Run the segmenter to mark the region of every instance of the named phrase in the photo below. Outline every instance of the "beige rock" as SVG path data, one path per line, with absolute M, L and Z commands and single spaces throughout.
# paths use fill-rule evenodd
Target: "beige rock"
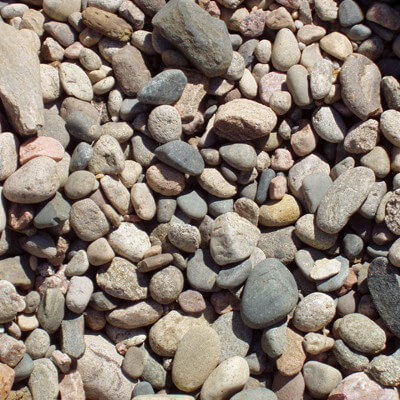
M 153 196 L 147 184 L 143 183 L 136 183 L 132 186 L 131 193 L 131 197 L 132 203 L 136 213 L 141 219 L 146 220 L 151 220 L 155 216 L 156 212 L 156 204 Z
M 298 374 L 302 369 L 304 363 L 306 359 L 306 355 L 303 349 L 302 343 L 304 338 L 289 328 L 287 328 L 287 342 L 284 353 L 276 360 L 276 365 L 278 370 L 282 375 L 287 376 L 294 376 Z
M 14 382 L 15 373 L 14 370 L 5 364 L 0 363 L 0 399 L 4 400 L 7 399 Z
M 83 384 L 81 376 L 78 371 L 74 371 L 64 375 L 61 380 L 59 385 L 60 393 L 62 400 L 85 400 L 85 393 Z
M 333 32 L 323 37 L 320 41 L 320 45 L 322 50 L 323 50 L 334 57 L 340 59 L 338 60 L 344 61 L 349 55 L 353 53 L 353 48 L 351 43 L 349 39 L 344 35 L 338 32 Z
M 200 186 L 207 192 L 217 197 L 222 198 L 229 198 L 235 195 L 237 191 L 237 187 L 226 180 L 226 179 L 218 169 L 214 168 L 204 168 L 203 172 L 197 178 Z
M 166 196 L 175 196 L 183 192 L 185 185 L 185 179 L 183 174 L 172 168 L 164 164 L 159 163 L 151 166 L 147 169 L 146 176 L 147 182 L 150 187 L 156 192 Z
M 300 206 L 296 200 L 292 195 L 286 194 L 281 200 L 275 201 L 270 201 L 260 207 L 259 223 L 264 226 L 269 227 L 275 227 L 291 225 L 299 218 L 301 214 L 301 210 Z

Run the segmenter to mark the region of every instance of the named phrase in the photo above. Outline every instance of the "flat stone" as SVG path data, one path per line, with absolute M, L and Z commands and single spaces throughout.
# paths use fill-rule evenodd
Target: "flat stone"
M 90 143 L 98 140 L 102 134 L 101 128 L 97 120 L 93 118 L 84 111 L 72 111 L 66 120 L 66 127 L 71 135 L 80 141 L 84 141 Z
M 211 256 L 210 251 L 206 250 L 198 249 L 192 257 L 188 260 L 187 267 L 187 273 L 186 271 L 187 278 L 191 286 L 195 289 L 204 292 L 208 292 L 218 290 L 216 283 L 216 279 L 219 271 L 219 266 L 215 262 Z
M 195 327 L 188 331 L 179 344 L 174 359 L 172 370 L 172 379 L 177 388 L 186 392 L 191 392 L 201 387 L 208 376 L 218 364 L 220 352 L 220 346 L 218 334 L 211 327 Z
M 271 200 L 260 206 L 259 223 L 262 225 L 268 227 L 277 227 L 290 225 L 297 221 L 301 214 L 300 206 L 295 198 L 289 194 L 285 194 L 282 199 L 278 200 Z
M 175 46 L 202 72 L 208 77 L 221 76 L 227 71 L 232 59 L 232 46 L 229 38 L 228 31 L 224 22 L 214 18 L 200 7 L 193 3 L 187 3 L 181 0 L 175 0 L 170 2 L 158 12 L 152 21 L 153 26 L 159 30 L 162 36 Z
M 52 399 L 57 398 L 59 392 L 58 377 L 58 372 L 56 367 L 48 358 L 43 358 L 33 361 L 34 367 L 29 379 L 28 385 L 34 399 L 43 400 L 48 399 Z
M 71 207 L 69 203 L 65 200 L 59 192 L 57 192 L 53 199 L 52 199 L 39 209 L 33 221 L 34 225 L 39 229 L 43 229 L 57 226 L 61 223 L 69 219 L 70 211 Z
M 146 176 L 147 184 L 156 192 L 161 194 L 165 196 L 176 196 L 183 192 L 185 188 L 185 179 L 183 174 L 177 171 L 177 170 L 162 163 L 158 163 L 148 168 L 146 172 Z
M 6 181 L 3 188 L 3 195 L 9 200 L 17 203 L 30 204 L 39 203 L 48 199 L 56 193 L 59 185 L 59 179 L 56 170 L 56 162 L 50 158 L 42 156 L 39 156 L 29 161 L 12 174 Z
M 156 156 L 159 160 L 183 173 L 186 173 L 190 175 L 200 175 L 204 168 L 204 162 L 198 150 L 183 141 L 178 140 L 174 140 L 157 147 L 155 151 Z
M 317 281 L 316 282 L 316 286 L 318 291 L 325 292 L 331 292 L 340 289 L 340 287 L 344 285 L 349 275 L 349 260 L 341 256 L 338 256 L 334 258 L 341 263 L 341 267 L 339 272 L 331 277 Z
M 187 83 L 187 79 L 185 75 L 181 70 L 175 69 L 170 69 L 163 71 L 154 77 L 142 88 L 138 94 L 139 101 L 146 104 L 160 105 L 167 104 L 173 104 L 180 98 Z
M 68 18 L 72 13 L 81 11 L 81 3 L 77 0 L 67 1 L 69 0 L 43 0 L 43 8 L 45 12 L 49 17 L 58 21 L 67 21 Z
M 97 335 L 85 335 L 86 350 L 82 357 L 78 361 L 78 365 L 77 369 L 82 378 L 86 395 L 89 398 L 106 398 L 109 400 L 130 400 L 131 398 L 134 384 L 127 379 L 123 374 L 121 370 L 121 366 L 123 358 L 116 350 L 113 344 L 108 341 L 104 336 L 96 334 Z M 114 376 L 110 385 L 109 376 Z
M 43 111 L 43 101 L 41 91 L 40 67 L 38 55 L 29 46 L 18 30 L 5 23 L 0 23 L 0 59 L 0 97 L 7 115 L 14 128 L 20 135 L 27 136 L 34 134 L 44 122 Z
M 93 292 L 93 283 L 89 277 L 85 276 L 73 276 L 70 281 L 70 283 L 66 297 L 66 307 L 70 310 L 75 313 L 80 314 L 84 312 L 90 300 L 91 296 Z
M 327 173 L 314 173 L 306 176 L 303 180 L 302 184 L 302 188 L 304 195 L 305 201 L 308 207 L 310 213 L 315 213 L 317 210 L 320 203 L 326 192 L 332 184 L 332 180 Z
M 200 219 L 204 217 L 207 213 L 207 202 L 201 197 L 197 191 L 192 190 L 177 197 L 177 203 L 181 210 L 187 215 L 191 218 Z
M 340 272 L 341 268 L 341 263 L 337 260 L 334 259 L 330 260 L 326 258 L 315 260 L 314 266 L 310 272 L 310 277 L 314 280 L 321 280 L 329 278 L 336 275 Z
M 30 289 L 33 285 L 34 279 L 34 275 L 32 270 L 29 266 L 29 262 L 27 256 L 16 256 L 14 257 L 7 258 L 0 260 L 0 279 L 5 280 L 9 282 L 13 285 L 20 288 L 25 289 Z M 18 296 L 14 299 L 17 300 Z
M 318 135 L 327 142 L 336 143 L 342 142 L 347 132 L 346 126 L 343 120 L 338 112 L 334 109 L 328 106 L 323 106 L 315 110 L 312 117 L 312 123 L 313 127 Z
M 249 256 L 253 250 L 259 238 L 260 233 L 259 229 L 252 224 L 247 220 L 232 212 L 230 212 L 220 216 L 215 220 L 211 236 L 210 247 L 211 254 L 213 258 L 218 265 L 225 265 L 243 260 Z
M 237 143 L 233 144 L 222 145 L 219 149 L 219 151 L 223 160 L 233 167 L 241 171 L 247 171 L 251 170 L 256 166 L 257 160 L 257 155 L 254 147 L 248 144 L 242 143 Z
M 60 326 L 64 316 L 65 299 L 62 293 L 59 289 L 53 288 L 48 288 L 44 294 L 42 298 L 37 312 L 37 316 L 41 327 L 45 330 L 50 334 L 52 334 L 56 332 Z
M 380 88 L 381 74 L 377 66 L 368 58 L 360 54 L 352 54 L 346 59 L 341 68 L 340 77 L 342 99 L 348 108 L 358 117 L 364 121 L 371 117 L 377 116 L 382 112 L 380 92 Z
M 84 331 L 85 325 L 84 316 L 68 312 L 65 317 L 61 325 L 61 334 L 62 340 L 61 344 L 63 352 L 67 354 L 71 357 L 75 359 L 79 359 L 83 355 L 85 351 Z
M 316 222 L 318 227 L 325 232 L 333 234 L 339 232 L 345 226 L 352 215 L 359 209 L 371 190 L 375 181 L 375 177 L 372 170 L 364 167 L 357 167 L 346 171 L 337 178 L 322 199 L 317 212 Z
M 278 260 L 269 258 L 260 263 L 255 267 L 247 280 L 242 297 L 241 308 L 241 316 L 246 325 L 254 329 L 264 328 L 270 326 L 284 318 L 294 308 L 298 298 L 297 285 L 292 275 L 286 267 Z
M 215 117 L 214 126 L 216 130 L 216 134 L 233 142 L 243 141 L 255 139 L 266 136 L 273 130 L 277 123 L 277 115 L 268 107 L 251 100 L 245 99 L 235 99 L 219 107 Z

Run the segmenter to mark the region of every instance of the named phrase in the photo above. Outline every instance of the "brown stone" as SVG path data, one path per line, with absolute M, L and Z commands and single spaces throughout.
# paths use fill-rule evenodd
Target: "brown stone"
M 168 253 L 164 253 L 164 254 L 155 255 L 150 257 L 145 258 L 138 263 L 137 266 L 139 272 L 148 272 L 160 268 L 169 264 L 173 261 L 173 257 L 172 254 Z
M 284 352 L 276 361 L 276 365 L 278 370 L 282 375 L 287 376 L 293 376 L 297 374 L 302 370 L 304 363 L 306 359 L 306 355 L 302 345 L 303 341 L 303 337 L 295 332 L 289 328 L 287 328 L 287 343 Z
M 27 227 L 29 223 L 33 220 L 34 214 L 34 208 L 30 205 L 14 203 L 10 202 L 8 210 L 8 223 L 11 228 L 15 230 L 21 230 Z
M 0 363 L 0 400 L 4 400 L 8 398 L 9 393 L 12 387 L 14 380 L 15 374 L 14 370 L 5 364 Z
M 203 296 L 200 292 L 193 290 L 186 290 L 180 294 L 178 298 L 178 302 L 184 312 L 191 313 L 200 313 L 206 309 L 206 304 L 204 300 Z
M 231 293 L 227 291 L 220 291 L 212 294 L 210 300 L 216 312 L 221 315 L 233 311 L 238 311 L 240 308 L 240 300 Z
M 281 374 L 279 372 L 275 373 L 272 385 L 272 389 L 275 394 L 279 400 L 303 400 L 303 397 L 305 389 L 305 384 L 304 379 L 302 373 L 298 373 L 298 374 L 292 377 L 288 377 Z
M 87 7 L 82 13 L 82 20 L 85 25 L 91 29 L 115 40 L 122 41 L 129 41 L 133 30 L 130 24 L 123 19 L 114 14 L 100 9 L 95 7 Z
M 172 168 L 164 164 L 159 163 L 149 167 L 146 173 L 146 177 L 148 185 L 156 192 L 166 196 L 175 196 L 179 194 L 184 190 L 185 186 L 185 176 L 173 168 Z

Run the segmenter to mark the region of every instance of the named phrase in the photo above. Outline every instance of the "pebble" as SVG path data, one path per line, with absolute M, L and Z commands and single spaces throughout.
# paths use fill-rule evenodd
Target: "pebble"
M 271 59 L 273 65 L 276 70 L 286 72 L 291 67 L 299 62 L 301 53 L 296 38 L 291 30 L 287 28 L 284 28 L 279 30 L 276 36 L 272 50 Z
M 309 78 L 309 73 L 306 68 L 302 65 L 297 64 L 291 66 L 287 72 L 286 82 L 287 86 L 295 104 L 301 107 L 305 107 L 312 103 L 312 96 L 311 96 L 309 80 L 312 82 L 312 74 Z M 270 100 L 271 103 L 271 97 Z
M 17 313 L 24 310 L 25 306 L 25 302 L 22 296 L 17 293 L 16 289 L 12 283 L 4 279 L 1 279 L 0 284 L 1 291 L 0 300 L 1 307 L 0 318 L 1 323 L 6 323 L 12 321 L 16 317 Z
M 400 147 L 400 137 L 396 129 L 396 125 L 400 119 L 400 112 L 395 110 L 387 110 L 382 113 L 380 117 L 380 128 L 385 138 L 391 143 L 395 146 Z
M 317 398 L 324 398 L 340 383 L 342 379 L 342 375 L 339 370 L 329 365 L 316 361 L 308 361 L 304 366 L 303 370 L 303 374 L 307 390 L 311 393 L 311 395 Z
M 297 306 L 293 318 L 293 323 L 296 328 L 303 332 L 316 332 L 326 327 L 331 322 L 334 317 L 336 312 L 336 308 L 334 300 L 330 296 L 323 293 L 312 293 L 304 298 Z
M 302 400 L 304 394 L 305 386 L 304 379 L 301 373 L 298 374 L 293 377 L 287 377 L 279 373 L 275 373 L 272 385 L 272 389 L 279 399 L 285 400 L 289 399 L 298 400 Z
M 64 313 L 65 299 L 62 293 L 59 289 L 55 288 L 48 288 L 45 292 L 38 307 L 37 316 L 41 327 L 45 330 L 50 334 L 52 334 L 58 330 L 64 317 Z
M 58 376 L 58 372 L 54 364 L 48 359 L 44 358 L 33 361 L 34 367 L 29 379 L 28 385 L 34 399 L 43 400 L 53 398 L 57 398 L 59 391 Z
M 373 359 L 370 363 L 368 370 L 369 374 L 379 383 L 385 386 L 398 386 L 400 383 L 400 361 L 395 358 L 395 357 L 383 355 L 379 355 Z
M 369 361 L 368 357 L 351 350 L 343 341 L 339 339 L 340 340 L 336 340 L 332 351 L 336 359 L 341 366 L 352 372 L 358 372 L 367 370 L 369 365 Z
M 84 316 L 80 314 L 80 316 L 70 312 L 67 312 L 66 319 L 62 321 L 61 328 L 61 334 L 62 338 L 61 347 L 63 352 L 72 358 L 77 359 L 81 357 L 84 353 L 85 349 L 84 334 Z
M 159 163 L 151 166 L 147 170 L 146 174 L 147 184 L 156 192 L 163 195 L 168 196 L 174 196 L 178 195 L 183 192 L 185 186 L 185 182 L 184 175 L 172 168 L 164 164 Z
M 191 392 L 200 388 L 217 365 L 218 365 L 220 352 L 220 341 L 217 333 L 211 327 L 195 327 L 189 330 L 183 337 L 178 346 L 174 359 L 172 371 L 172 379 L 175 385 L 181 390 L 185 392 Z
M 149 289 L 150 294 L 152 298 L 160 304 L 168 304 L 172 303 L 177 300 L 178 296 L 182 292 L 184 284 L 184 278 L 182 272 L 177 268 L 173 266 L 169 266 L 155 273 L 150 280 Z
M 293 195 L 285 194 L 282 199 L 277 201 L 273 200 L 270 201 L 260 207 L 259 223 L 264 226 L 269 227 L 277 227 L 290 225 L 294 223 L 300 217 L 301 211 L 300 206 Z
M 253 270 L 247 280 L 242 298 L 241 309 L 241 315 L 243 320 L 247 326 L 258 329 L 270 326 L 287 316 L 294 307 L 297 302 L 298 295 L 296 283 L 292 275 L 282 263 L 274 259 L 267 259 L 258 264 Z M 275 296 L 271 297 L 271 292 L 278 293 L 285 293 L 284 296 Z M 259 276 L 263 276 L 263 280 L 259 280 Z
M 207 292 L 215 290 L 216 286 L 216 280 L 219 268 L 214 261 L 211 256 L 210 252 L 207 250 L 198 249 L 192 257 L 188 260 L 187 267 L 187 278 L 190 284 L 194 289 Z
M 198 192 L 199 191 L 192 190 L 181 195 L 177 197 L 177 203 L 180 209 L 188 216 L 195 219 L 200 219 L 204 218 L 207 213 L 207 202 L 203 198 Z
M 152 138 L 160 143 L 165 143 L 176 140 L 179 140 L 182 134 L 182 129 L 181 118 L 176 108 L 172 106 L 168 105 L 162 105 L 154 108 L 151 112 L 148 119 L 147 126 Z
M 183 311 L 190 314 L 196 314 L 201 312 L 206 309 L 206 304 L 204 299 L 201 293 L 197 291 L 188 289 L 190 290 L 183 291 L 178 297 L 178 302 Z
M 265 74 L 260 78 L 259 85 L 260 98 L 263 104 L 270 105 L 270 99 L 273 93 L 283 91 L 287 91 L 286 81 L 287 77 L 284 73 L 274 71 Z
M 200 397 L 203 400 L 210 398 L 214 398 L 216 400 L 221 400 L 229 396 L 242 388 L 249 377 L 249 368 L 247 363 L 244 358 L 236 356 L 223 361 L 217 368 L 215 368 L 205 381 L 201 390 Z
M 304 348 L 307 353 L 314 355 L 318 355 L 332 349 L 335 343 L 334 339 L 324 335 L 311 332 L 305 335 L 304 340 Z
M 337 143 L 342 142 L 347 132 L 346 126 L 343 120 L 338 112 L 332 108 L 328 106 L 324 106 L 319 108 L 313 113 L 312 120 L 312 124 L 314 129 L 319 136 L 326 141 L 333 143 Z
M 302 370 L 304 363 L 306 359 L 306 355 L 303 348 L 303 337 L 295 332 L 291 329 L 287 327 L 287 342 L 285 347 L 284 352 L 281 356 L 277 358 L 276 362 L 276 366 L 279 373 L 285 376 L 295 376 Z
M 41 358 L 44 358 L 47 351 L 50 345 L 50 337 L 48 333 L 42 329 L 38 328 L 31 332 L 25 341 L 26 350 L 29 355 L 33 360 Z
M 287 328 L 287 319 L 283 322 L 275 324 L 270 327 L 263 330 L 261 338 L 261 345 L 262 349 L 269 357 L 274 358 L 281 356 L 284 353 L 287 342 L 287 334 L 286 336 Z

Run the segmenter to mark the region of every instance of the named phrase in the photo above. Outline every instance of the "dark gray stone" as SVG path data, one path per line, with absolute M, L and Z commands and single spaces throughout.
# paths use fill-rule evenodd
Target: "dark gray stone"
M 208 195 L 207 197 L 208 207 L 208 212 L 211 216 L 216 218 L 220 215 L 233 211 L 233 203 L 234 205 L 233 199 L 221 199 L 217 197 L 212 195 Z
M 216 281 L 217 285 L 221 288 L 228 289 L 233 289 L 245 282 L 249 275 L 252 269 L 252 264 L 249 258 L 241 262 L 228 266 L 229 268 L 222 269 L 218 274 Z
M 57 226 L 61 223 L 69 219 L 70 212 L 71 206 L 63 197 L 58 191 L 55 196 L 46 204 L 38 211 L 33 221 L 36 228 L 40 229 L 44 229 Z
M 214 77 L 224 75 L 230 66 L 233 51 L 227 28 L 225 22 L 213 17 L 194 2 L 188 2 L 184 0 L 171 0 L 158 12 L 152 20 L 152 24 L 160 31 L 161 35 L 180 50 L 188 59 L 195 66 L 208 77 Z
M 72 172 L 86 169 L 87 166 L 92 157 L 93 153 L 93 148 L 90 144 L 85 142 L 82 142 L 77 145 L 72 154 L 70 162 L 70 171 Z
M 91 297 L 89 304 L 92 308 L 98 311 L 110 311 L 116 309 L 119 304 L 119 303 L 118 299 L 111 296 L 106 295 L 104 292 L 100 291 L 92 294 Z
M 14 382 L 16 383 L 24 380 L 29 377 L 32 371 L 34 366 L 33 361 L 29 354 L 25 353 L 23 357 L 19 363 L 14 367 L 15 377 Z
M 345 0 L 340 3 L 338 13 L 339 21 L 341 26 L 345 27 L 349 27 L 359 23 L 363 21 L 364 17 L 361 9 L 355 1 L 351 0 Z
M 165 223 L 170 222 L 171 219 L 175 212 L 177 204 L 177 200 L 173 198 L 164 197 L 160 197 L 157 203 L 157 221 L 160 223 Z M 183 208 L 182 211 L 184 211 Z
M 371 296 L 380 316 L 384 321 L 386 325 L 396 336 L 400 338 L 400 273 L 399 269 L 395 267 L 384 257 L 378 257 L 373 260 L 369 267 L 368 286 Z
M 341 340 L 336 340 L 332 351 L 337 361 L 342 367 L 351 372 L 361 372 L 367 369 L 369 363 L 369 359 L 364 355 L 351 349 Z
M 219 268 L 212 258 L 209 250 L 198 249 L 189 261 L 188 260 L 186 275 L 187 273 L 187 278 L 190 284 L 194 289 L 205 292 L 211 292 L 218 291 L 219 289 L 216 284 L 216 280 L 219 270 Z
M 154 394 L 154 391 L 150 383 L 149 383 L 145 381 L 141 381 L 136 384 L 133 391 L 133 398 L 143 395 L 149 395 Z
M 195 219 L 202 219 L 207 213 L 207 203 L 199 193 L 195 190 L 191 190 L 177 197 L 177 203 L 181 210 L 189 217 Z
M 352 40 L 361 41 L 365 40 L 372 34 L 372 30 L 367 26 L 363 24 L 357 24 L 345 30 L 344 32 L 349 39 Z
M 29 265 L 29 259 L 28 255 L 19 256 L 11 257 L 0 260 L 0 280 L 6 280 L 16 286 L 24 289 L 28 289 L 32 287 L 35 281 L 35 275 Z
M 157 105 L 172 104 L 179 100 L 187 82 L 187 79 L 185 75 L 181 70 L 175 69 L 169 69 L 171 70 L 166 70 L 153 77 L 139 92 L 137 97 L 140 102 L 147 104 Z
M 257 190 L 255 201 L 260 205 L 264 203 L 266 201 L 268 193 L 269 186 L 271 181 L 276 175 L 275 171 L 271 169 L 265 169 L 261 174 Z
M 179 140 L 174 140 L 160 146 L 155 149 L 155 155 L 159 160 L 183 173 L 186 173 L 190 175 L 200 175 L 205 167 L 204 161 L 199 151 L 187 143 Z
M 331 292 L 337 290 L 344 284 L 347 279 L 349 272 L 349 260 L 341 256 L 338 256 L 334 258 L 341 263 L 341 268 L 338 274 L 326 279 L 322 280 L 316 281 L 316 286 L 318 291 L 323 292 Z
M 350 259 L 353 259 L 359 255 L 363 249 L 364 245 L 364 243 L 362 239 L 357 235 L 350 233 L 349 233 L 344 236 L 342 243 L 344 256 Z
M 56 332 L 60 326 L 63 320 L 65 311 L 65 300 L 64 296 L 60 290 L 55 288 L 48 288 L 42 298 L 38 308 L 37 315 L 38 321 L 39 319 L 40 326 L 50 334 L 52 334 Z
M 50 110 L 44 109 L 43 116 L 44 114 L 44 122 L 43 126 L 38 129 L 38 136 L 51 137 L 57 140 L 61 143 L 64 148 L 68 148 L 67 147 L 70 141 L 70 136 L 66 128 L 66 123 L 63 118 L 61 118 L 59 114 L 55 112 Z
M 144 367 L 143 368 L 142 379 L 149 382 L 154 389 L 159 390 L 163 389 L 167 383 L 167 371 L 163 367 L 149 352 L 145 351 Z
M 268 258 L 255 266 L 248 279 L 245 286 L 241 301 L 241 315 L 245 324 L 251 328 L 256 329 L 266 328 L 278 322 L 283 319 L 292 311 L 296 304 L 298 299 L 298 290 L 296 282 L 292 274 L 278 259 Z
M 85 113 L 81 111 L 73 111 L 69 116 L 66 121 L 66 126 L 70 134 L 77 139 L 83 141 L 91 143 L 96 140 L 101 136 L 102 132 L 100 125 L 93 119 Z
M 72 358 L 76 359 L 80 358 L 83 354 L 85 350 L 84 331 L 84 326 L 85 324 L 83 315 L 79 315 L 68 311 L 61 325 L 61 341 L 62 351 L 67 354 Z
M 252 170 L 256 166 L 257 160 L 257 154 L 253 146 L 249 144 L 243 143 L 235 143 L 233 144 L 227 144 L 220 147 L 219 151 L 223 160 L 231 166 L 241 171 L 245 171 Z

